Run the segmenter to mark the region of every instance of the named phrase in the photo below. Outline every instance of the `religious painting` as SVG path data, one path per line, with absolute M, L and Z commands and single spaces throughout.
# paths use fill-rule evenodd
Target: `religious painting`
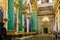
M 24 31 L 27 32 L 27 24 L 26 15 L 24 15 Z
M 4 21 L 3 20 L 3 12 L 1 8 L 3 7 L 0 7 L 0 22 Z
M 39 7 L 39 11 L 52 11 L 53 10 L 53 6 L 50 6 L 46 7 Z
M 44 3 L 48 3 L 50 1 L 48 0 L 41 0 L 42 5 Z
M 32 22 L 30 18 L 29 20 L 29 32 L 31 32 L 32 28 Z

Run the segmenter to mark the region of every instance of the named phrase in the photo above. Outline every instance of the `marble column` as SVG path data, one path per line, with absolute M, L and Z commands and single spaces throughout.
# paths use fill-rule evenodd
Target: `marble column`
M 19 17 L 18 15 L 19 20 L 19 24 L 20 22 L 18 29 L 19 27 L 18 31 L 21 32 L 22 32 L 22 3 L 23 5 L 22 0 L 19 0 L 19 15 L 18 13 Z
M 28 18 L 29 14 L 27 17 L 27 32 L 29 32 L 29 16 Z
M 58 10 L 58 32 L 60 32 L 60 10 Z
M 22 21 L 23 19 L 22 23 L 23 29 L 22 27 L 24 33 L 24 17 L 25 17 L 23 13 L 22 17 Z
M 36 15 L 35 16 L 35 23 L 36 31 L 38 34 L 38 19 Z
M 8 0 L 8 30 L 10 31 L 14 31 L 14 0 Z
M 17 32 L 17 26 L 18 22 L 17 24 L 18 18 L 17 20 L 18 16 L 18 11 L 17 13 L 18 10 L 15 6 L 14 9 L 15 11 L 14 12 L 15 16 L 14 14 L 15 18 L 14 16 L 14 22 L 15 32 Z
M 33 13 L 32 14 L 32 32 L 38 32 L 38 20 L 37 16 Z
M 17 9 L 17 33 L 18 31 L 19 23 L 18 19 L 18 15 L 19 11 L 18 10 L 20 9 Z
M 32 13 L 32 19 L 31 17 L 32 25 L 32 32 L 35 32 L 35 22 L 34 24 L 35 18 L 34 13 Z

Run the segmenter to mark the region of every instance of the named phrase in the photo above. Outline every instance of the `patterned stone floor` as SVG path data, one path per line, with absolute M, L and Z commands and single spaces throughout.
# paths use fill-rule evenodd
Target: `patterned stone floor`
M 57 39 L 53 38 L 53 35 L 35 35 L 33 36 L 32 36 L 28 37 L 30 36 L 19 38 L 13 40 L 60 40 L 60 39 Z
M 13 38 L 12 40 L 60 40 L 60 38 L 58 38 L 56 39 L 53 35 L 41 34 L 40 35 L 36 35 L 28 36 L 24 36 L 20 38 L 14 38 L 16 39 Z

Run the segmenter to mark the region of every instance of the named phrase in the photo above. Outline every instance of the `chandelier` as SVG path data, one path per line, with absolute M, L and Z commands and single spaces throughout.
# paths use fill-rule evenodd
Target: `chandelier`
M 45 16 L 42 21 L 46 24 L 48 21 L 49 23 L 49 18 L 46 16 Z

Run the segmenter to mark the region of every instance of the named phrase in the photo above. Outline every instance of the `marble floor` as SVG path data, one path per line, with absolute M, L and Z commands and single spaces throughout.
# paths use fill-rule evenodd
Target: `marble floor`
M 11 39 L 14 40 L 60 40 L 60 38 L 57 38 L 57 39 L 52 35 L 34 35 L 30 36 L 26 36 L 19 38 Z

